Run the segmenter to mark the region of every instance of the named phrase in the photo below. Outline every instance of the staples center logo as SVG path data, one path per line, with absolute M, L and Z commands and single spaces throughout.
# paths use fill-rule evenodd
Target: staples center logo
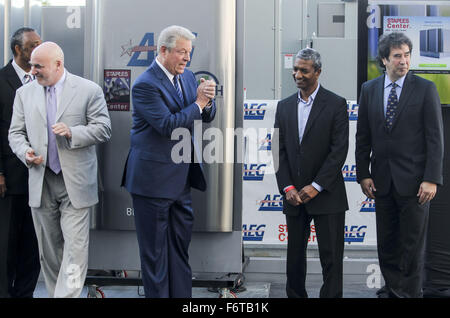
M 275 194 L 272 196 L 269 194 L 267 194 L 264 199 L 258 202 L 258 203 L 260 207 L 259 207 L 258 211 L 283 211 L 283 203 L 282 196 L 279 194 Z
M 243 180 L 246 181 L 262 181 L 264 177 L 265 170 L 266 164 L 259 164 L 261 165 L 255 164 L 244 164 L 244 175 Z
M 244 120 L 263 120 L 266 112 L 265 107 L 266 109 L 267 105 L 266 103 L 257 104 L 259 103 L 254 103 L 248 104 L 250 103 L 244 103 Z
M 243 240 L 246 241 L 262 241 L 264 236 L 266 225 L 267 224 L 262 224 L 258 225 L 256 224 L 252 224 L 246 225 L 248 224 L 243 224 Z

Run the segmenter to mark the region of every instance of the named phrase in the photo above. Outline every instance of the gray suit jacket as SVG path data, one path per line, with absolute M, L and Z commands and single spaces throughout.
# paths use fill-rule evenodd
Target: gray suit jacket
M 111 124 L 104 96 L 101 88 L 93 82 L 72 74 L 66 71 L 67 75 L 58 105 L 56 117 L 56 122 L 62 122 L 71 128 L 72 136 L 70 142 L 66 137 L 56 136 L 59 158 L 66 188 L 70 200 L 75 208 L 85 208 L 98 203 L 97 162 L 95 144 L 108 141 L 111 135 Z M 29 206 L 37 208 L 41 206 L 41 201 L 43 181 L 47 159 L 47 144 L 48 140 L 46 110 L 46 101 L 44 87 L 35 81 L 17 90 L 13 108 L 14 108 L 8 139 L 11 148 L 20 160 L 29 167 Z M 26 151 L 30 148 L 34 149 L 36 155 L 42 155 L 45 161 L 39 166 L 31 166 L 26 163 L 25 157 Z

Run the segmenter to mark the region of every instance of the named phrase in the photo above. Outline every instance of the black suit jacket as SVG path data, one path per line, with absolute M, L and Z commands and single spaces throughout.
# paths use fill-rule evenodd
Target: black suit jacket
M 412 196 L 417 194 L 421 182 L 426 181 L 442 185 L 443 179 L 443 128 L 442 115 L 439 96 L 434 83 L 412 74 L 408 73 L 405 79 L 391 131 L 385 127 L 384 104 L 384 75 L 363 84 L 360 96 L 356 140 L 356 166 L 358 183 L 365 178 L 372 178 L 378 195 L 384 195 L 388 193 L 392 181 L 400 196 Z
M 18 159 L 9 146 L 8 137 L 8 131 L 11 123 L 11 119 L 13 110 L 13 106 L 16 90 L 23 85 L 12 65 L 12 60 L 5 67 L 0 70 L 0 171 L 5 175 L 7 190 L 7 194 L 24 194 L 28 193 L 28 171 L 25 165 Z
M 276 175 L 278 185 L 280 192 L 283 196 L 283 213 L 290 215 L 298 215 L 299 211 L 298 207 L 292 206 L 286 201 L 283 189 L 287 186 L 294 185 L 298 191 L 305 186 L 315 182 L 325 189 L 304 206 L 310 215 L 341 213 L 348 210 L 348 204 L 342 170 L 347 155 L 349 139 L 349 125 L 346 100 L 343 98 L 320 86 L 312 107 L 304 132 L 301 145 L 299 144 L 298 127 L 298 106 L 297 102 L 298 92 L 278 103 L 275 120 L 275 129 L 273 141 L 274 149 L 279 148 L 279 158 L 274 154 L 275 165 L 279 165 Z

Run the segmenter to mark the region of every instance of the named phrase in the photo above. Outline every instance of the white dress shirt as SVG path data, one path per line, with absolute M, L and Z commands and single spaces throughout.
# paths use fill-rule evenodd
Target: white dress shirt
M 313 103 L 320 87 L 319 83 L 317 87 L 314 91 L 308 98 L 308 100 L 306 101 L 302 99 L 300 91 L 298 93 L 298 127 L 299 141 L 301 145 L 301 143 L 304 133 L 305 128 L 311 111 Z M 312 182 L 312 186 L 318 191 L 321 192 L 324 188 L 315 182 Z M 288 186 L 283 189 L 286 190 L 289 186 Z
M 34 77 L 31 73 L 31 69 L 28 73 L 23 70 L 15 61 L 15 59 L 12 60 L 12 65 L 16 72 L 18 76 L 22 83 L 23 84 L 25 84 L 26 80 L 26 75 L 32 76 L 31 77 L 33 80 L 34 78 Z
M 155 60 L 158 66 L 161 68 L 168 78 L 171 84 L 175 87 L 173 82 L 173 78 L 176 77 L 171 73 L 159 62 L 158 58 L 155 58 Z M 197 103 L 194 103 L 198 106 L 200 113 L 200 115 L 203 111 L 203 109 Z M 179 76 L 178 78 L 178 84 L 181 89 L 182 86 L 180 85 Z

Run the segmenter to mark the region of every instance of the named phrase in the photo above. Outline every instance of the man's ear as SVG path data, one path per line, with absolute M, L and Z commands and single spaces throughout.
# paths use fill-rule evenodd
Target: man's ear
M 20 55 L 21 53 L 21 48 L 17 43 L 14 48 L 15 52 L 16 52 L 16 56 Z

